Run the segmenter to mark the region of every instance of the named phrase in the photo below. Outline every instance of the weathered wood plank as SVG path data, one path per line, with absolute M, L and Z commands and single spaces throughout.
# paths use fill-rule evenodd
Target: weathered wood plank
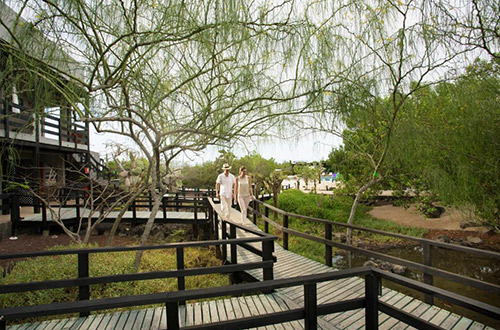
M 186 307 L 186 326 L 191 326 L 195 325 L 194 320 L 194 311 L 193 304 L 187 304 Z
M 212 322 L 211 318 L 211 314 L 209 305 L 208 301 L 204 301 L 206 302 L 201 303 L 201 307 L 202 313 L 203 324 L 207 324 Z
M 470 326 L 468 329 L 469 330 L 483 330 L 485 329 L 485 325 L 482 324 L 476 321 L 474 321 Z
M 217 300 L 216 303 L 217 307 L 218 315 L 220 321 L 224 321 L 228 320 L 228 317 L 225 309 L 225 305 L 223 301 L 221 300 Z
M 144 319 L 146 314 L 146 310 L 144 309 L 142 309 L 137 313 L 136 318 L 131 327 L 131 330 L 141 330 L 143 325 Z
M 223 301 L 225 308 L 226 313 L 229 320 L 234 320 L 236 317 L 232 304 L 230 300 L 231 299 L 224 299 Z
M 461 317 L 459 321 L 454 325 L 452 329 L 455 330 L 464 330 L 469 328 L 469 326 L 474 322 L 470 319 L 465 317 Z
M 149 330 L 151 327 L 152 322 L 154 313 L 154 308 L 148 308 L 147 310 L 146 308 L 146 313 L 144 317 L 144 320 L 142 325 L 142 329 L 147 330 Z
M 122 313 L 123 312 L 116 312 L 112 314 L 112 316 L 107 325 L 106 328 L 102 328 L 105 330 L 114 330 L 117 323 Z M 82 328 L 81 328 L 82 330 L 84 329 Z
M 207 309 L 209 310 L 211 322 L 218 322 L 219 320 L 217 308 L 216 304 L 214 300 L 212 300 L 207 302 L 208 304 Z
M 152 330 L 156 330 L 160 329 L 161 315 L 162 317 L 163 309 L 165 308 L 161 307 L 156 307 L 158 308 L 154 308 L 154 311 L 152 320 L 150 328 Z
M 203 319 L 201 307 L 201 303 L 197 302 L 193 304 L 194 316 L 194 325 L 199 325 L 203 323 Z
M 441 309 L 435 316 L 431 318 L 429 322 L 433 323 L 431 324 L 439 325 L 451 314 L 450 312 L 443 309 Z
M 133 310 L 129 312 L 129 313 L 127 321 L 124 326 L 123 328 L 119 328 L 121 329 L 125 330 L 132 330 L 132 327 L 136 319 L 139 312 L 138 310 Z

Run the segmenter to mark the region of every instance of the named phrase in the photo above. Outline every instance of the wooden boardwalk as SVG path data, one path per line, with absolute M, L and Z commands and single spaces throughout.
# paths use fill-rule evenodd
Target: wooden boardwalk
M 194 220 L 194 212 L 186 212 L 166 211 L 166 219 L 185 220 Z M 60 214 L 60 220 L 66 220 L 75 219 L 77 216 L 76 209 L 72 207 L 68 208 L 62 208 Z M 24 216 L 21 222 L 43 222 L 42 213 L 37 213 Z M 146 221 L 149 217 L 151 213 L 150 211 L 136 211 L 136 219 Z M 114 221 L 117 217 L 120 211 L 114 211 L 107 214 L 105 221 Z M 80 215 L 84 220 L 91 214 L 89 209 L 80 208 Z M 133 211 L 126 211 L 122 219 L 133 219 Z M 204 220 L 207 218 L 205 212 L 197 212 L 197 220 Z M 160 220 L 164 219 L 162 210 L 159 210 L 155 218 Z M 47 221 L 52 223 L 53 219 L 51 212 L 47 212 Z M 92 218 L 97 218 L 100 214 L 96 212 L 92 215 Z
M 414 298 L 384 287 L 382 291 L 381 300 L 441 327 L 445 329 L 494 329 L 436 306 L 432 306 Z M 279 244 L 275 243 L 275 254 L 277 261 L 274 265 L 274 279 L 281 279 L 336 271 L 333 268 L 283 249 Z M 320 283 L 317 288 L 318 304 L 356 298 L 364 296 L 364 279 L 358 277 Z M 321 316 L 317 318 L 326 321 L 332 328 L 341 329 L 364 329 L 364 309 L 356 310 Z M 285 288 L 277 290 L 284 301 L 292 302 L 296 305 L 303 306 L 303 286 L 297 287 Z M 379 313 L 379 329 L 412 329 L 407 325 L 384 313 Z M 238 251 L 238 262 L 250 262 L 258 260 L 257 256 L 241 248 Z M 246 271 L 257 280 L 263 280 L 262 269 Z M 240 222 L 240 213 L 234 210 L 231 214 L 231 219 L 236 222 Z M 247 237 L 251 235 L 237 229 L 237 237 Z M 257 228 L 248 218 L 245 226 L 250 226 L 255 229 Z
M 200 302 L 180 306 L 179 315 L 181 326 L 194 326 L 214 322 L 253 316 L 303 307 L 303 286 L 280 289 L 270 294 L 263 294 Z M 55 320 L 10 326 L 8 330 L 35 330 L 68 329 L 72 330 L 97 329 L 109 330 L 136 329 L 166 329 L 166 315 L 164 307 L 153 308 L 102 314 L 94 314 L 88 317 Z M 426 320 L 445 329 L 494 329 L 435 306 L 431 306 L 419 300 L 384 287 L 380 300 Z M 275 242 L 275 254 L 277 261 L 274 265 L 274 279 L 280 279 L 336 271 L 327 266 L 285 250 Z M 364 279 L 355 277 L 320 283 L 317 289 L 318 304 L 356 298 L 364 296 Z M 364 309 L 350 311 L 326 315 L 318 317 L 318 329 L 364 329 Z M 383 313 L 379 313 L 379 329 L 412 329 L 405 324 Z M 256 328 L 269 330 L 280 329 L 304 329 L 303 321 L 295 321 L 286 323 Z M 238 252 L 238 262 L 254 262 L 258 257 L 239 247 Z M 262 269 L 247 271 L 247 273 L 257 279 L 262 281 Z M 232 209 L 231 220 L 239 223 L 240 213 Z M 238 237 L 246 237 L 252 235 L 237 229 Z M 248 219 L 244 225 L 256 228 Z

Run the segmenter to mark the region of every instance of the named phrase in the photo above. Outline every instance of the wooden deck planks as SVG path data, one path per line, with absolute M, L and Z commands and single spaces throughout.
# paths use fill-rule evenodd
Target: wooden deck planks
M 194 220 L 194 212 L 187 212 L 167 211 L 166 215 L 166 219 L 171 219 Z M 77 214 L 75 208 L 63 208 L 60 214 L 60 220 L 66 220 L 75 219 Z M 27 215 L 20 221 L 23 222 L 42 222 L 42 213 L 35 214 Z M 136 211 L 136 219 L 144 220 L 148 219 L 151 213 L 150 211 Z M 90 210 L 81 208 L 80 215 L 83 219 L 90 215 Z M 118 211 L 114 211 L 109 213 L 106 217 L 106 219 L 116 219 L 119 213 Z M 123 219 L 133 219 L 133 211 L 128 211 L 123 215 Z M 203 212 L 197 212 L 197 219 L 202 220 L 206 219 L 206 214 Z M 156 219 L 163 219 L 163 213 L 160 209 L 156 215 Z M 53 222 L 52 214 L 49 212 L 47 212 L 47 222 Z M 91 218 L 96 218 L 100 215 L 98 213 L 94 213 Z
M 278 289 L 275 293 L 214 300 L 187 304 L 179 308 L 181 326 L 192 326 L 283 311 L 303 306 L 303 286 Z M 64 329 L 77 330 L 81 329 L 128 330 L 154 330 L 166 328 L 166 316 L 165 307 L 102 314 L 96 314 L 88 317 L 49 321 L 38 323 L 10 326 L 8 330 L 60 330 Z M 383 294 L 380 299 L 396 307 L 446 329 L 485 329 L 484 325 L 433 306 L 428 305 L 416 299 L 383 287 Z M 333 268 L 285 250 L 276 243 L 274 255 L 278 258 L 274 268 L 274 279 L 289 278 L 310 274 L 315 274 L 336 271 Z M 339 280 L 319 283 L 317 288 L 319 304 L 360 297 L 364 296 L 364 282 L 362 278 L 353 277 Z M 360 329 L 364 327 L 364 310 L 360 309 L 318 317 L 318 329 Z M 409 326 L 383 313 L 379 313 L 379 321 L 380 329 L 405 329 Z M 305 323 L 301 320 L 262 327 L 258 329 L 270 330 L 303 329 Z M 249 262 L 260 261 L 262 258 L 238 247 L 238 262 Z M 258 279 L 262 281 L 262 269 L 247 271 Z M 238 237 L 250 237 L 250 234 L 237 230 Z M 148 211 L 140 211 L 137 217 L 150 216 Z M 232 212 L 232 218 L 239 216 L 238 212 Z M 260 250 L 262 244 L 251 244 Z M 253 226 L 249 220 L 246 225 Z

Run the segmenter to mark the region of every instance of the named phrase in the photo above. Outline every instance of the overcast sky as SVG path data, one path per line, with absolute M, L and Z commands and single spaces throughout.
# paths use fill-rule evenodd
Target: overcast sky
M 273 158 L 278 162 L 299 161 L 306 161 L 308 162 L 326 160 L 334 145 L 336 147 L 341 144 L 341 139 L 332 135 L 326 135 L 318 133 L 287 141 L 275 138 L 260 141 L 257 145 L 250 144 L 245 148 L 240 148 L 231 150 L 238 158 L 249 154 L 255 151 L 266 159 Z M 127 144 L 123 137 L 119 137 L 109 134 L 97 134 L 91 124 L 91 150 L 99 153 L 103 159 L 106 153 L 110 152 L 109 145 L 118 141 Z M 176 160 L 177 165 L 184 163 L 201 163 L 205 161 L 213 160 L 219 155 L 216 147 L 210 147 L 205 151 L 196 155 L 180 155 Z

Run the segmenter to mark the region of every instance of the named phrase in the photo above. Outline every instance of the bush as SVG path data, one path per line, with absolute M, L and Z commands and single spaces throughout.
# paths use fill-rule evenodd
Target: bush
M 316 194 L 308 194 L 296 189 L 290 189 L 280 193 L 278 197 L 278 208 L 289 212 L 317 218 L 325 219 L 334 221 L 346 223 L 348 219 L 353 201 L 349 196 L 336 196 Z M 370 209 L 363 205 L 359 205 L 356 213 L 356 217 L 361 217 Z
M 338 196 L 315 194 L 308 194 L 296 189 L 282 191 L 278 197 L 278 208 L 288 212 L 342 223 L 347 223 L 350 213 L 353 201 L 351 197 L 342 195 Z M 357 208 L 353 223 L 357 226 L 376 229 L 420 237 L 424 235 L 426 231 L 425 229 L 401 226 L 393 222 L 379 219 L 372 218 L 368 213 L 370 207 L 360 204 Z M 304 232 L 317 233 L 323 235 L 324 229 L 324 225 L 310 221 L 294 219 L 290 221 L 290 226 Z M 377 237 L 386 241 L 389 237 Z M 364 232 L 363 236 L 374 236 Z

